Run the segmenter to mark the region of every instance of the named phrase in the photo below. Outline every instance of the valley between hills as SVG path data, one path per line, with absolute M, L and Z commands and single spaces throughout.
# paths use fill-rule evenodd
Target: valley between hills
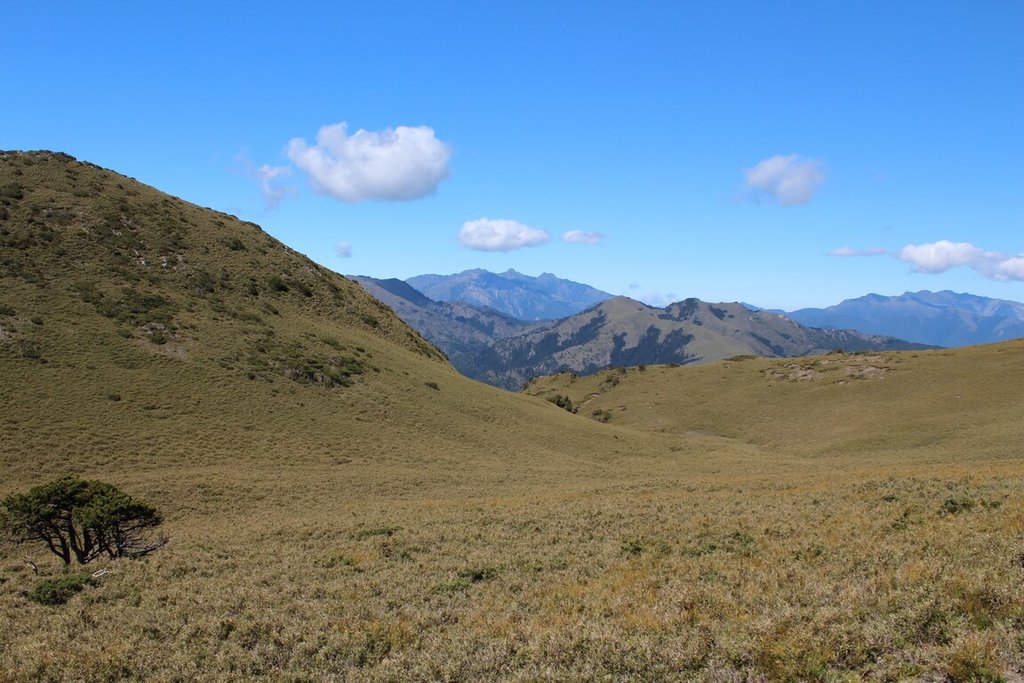
M 94 582 L 61 606 L 42 605 L 27 598 L 36 582 L 64 571 L 54 554 L 23 544 L 0 544 L 0 681 L 500 681 L 979 681 L 1018 680 L 1024 669 L 1024 340 L 946 349 L 859 348 L 829 340 L 797 358 L 765 358 L 724 342 L 706 345 L 702 364 L 624 357 L 623 367 L 547 368 L 518 393 L 465 378 L 439 350 L 358 284 L 316 264 L 248 222 L 177 199 L 114 172 L 53 152 L 0 152 L 0 498 L 70 473 L 109 482 L 162 510 L 168 544 L 141 559 L 96 560 Z M 640 334 L 667 312 L 705 329 L 752 311 L 682 301 L 675 309 L 628 310 Z M 553 333 L 507 317 L 491 321 L 509 335 Z M 635 347 L 595 333 L 603 353 Z M 634 304 L 609 300 L 605 320 Z

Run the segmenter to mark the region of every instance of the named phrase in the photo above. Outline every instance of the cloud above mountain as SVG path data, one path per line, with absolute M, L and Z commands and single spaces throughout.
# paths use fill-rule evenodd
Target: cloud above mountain
M 607 238 L 605 234 L 598 232 L 591 232 L 579 230 L 572 230 L 564 233 L 561 238 L 564 242 L 574 244 L 597 245 Z
M 784 155 L 776 155 L 760 161 L 751 168 L 744 170 L 747 188 L 752 192 L 755 199 L 760 196 L 766 195 L 785 207 L 803 204 L 811 200 L 818 189 L 825 179 L 825 174 L 822 161 L 806 159 L 797 154 Z
M 483 218 L 464 222 L 458 234 L 458 240 L 460 244 L 474 250 L 507 252 L 521 248 L 539 246 L 549 241 L 551 235 L 546 231 L 534 228 L 514 220 Z
M 437 138 L 434 130 L 428 126 L 387 128 L 380 131 L 358 130 L 350 135 L 346 122 L 321 127 L 312 146 L 301 138 L 292 138 L 287 147 L 287 157 L 306 174 L 314 191 L 347 202 L 359 202 L 367 200 L 406 201 L 424 197 L 435 192 L 439 184 L 450 175 L 451 146 Z
M 350 258 L 352 255 L 352 245 L 347 242 L 338 242 L 335 246 L 335 251 L 337 256 L 341 258 Z
M 894 254 L 898 259 L 911 265 L 915 272 L 934 274 L 941 273 L 956 267 L 968 266 L 985 277 L 999 281 L 1024 281 L 1024 254 L 1010 254 L 988 251 L 967 242 L 954 242 L 947 240 L 940 240 L 935 242 L 916 245 L 907 245 Z

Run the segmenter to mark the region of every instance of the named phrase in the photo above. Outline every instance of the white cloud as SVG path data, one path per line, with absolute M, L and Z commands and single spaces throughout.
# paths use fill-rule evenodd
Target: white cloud
M 675 292 L 664 293 L 658 292 L 650 292 L 630 297 L 656 308 L 663 308 L 680 300 L 678 296 Z
M 469 248 L 482 251 L 509 251 L 525 247 L 538 246 L 547 242 L 550 237 L 546 231 L 533 228 L 514 220 L 483 218 L 465 222 L 460 229 L 458 236 L 459 243 Z
M 274 166 L 264 164 L 253 170 L 253 175 L 257 178 L 261 192 L 268 206 L 272 207 L 276 207 L 284 197 L 293 192 L 294 188 L 282 186 L 275 183 L 275 179 L 285 176 L 290 175 L 291 171 L 288 167 Z
M 294 138 L 288 143 L 287 154 L 292 162 L 308 175 L 311 186 L 316 191 L 346 202 L 358 202 L 369 199 L 399 201 L 418 199 L 433 193 L 441 181 L 450 175 L 449 161 L 451 156 L 451 147 L 436 137 L 433 129 L 426 126 L 413 127 L 403 126 L 376 131 L 358 130 L 351 135 L 347 135 L 347 124 L 342 122 L 322 127 L 318 132 L 315 145 L 311 146 L 302 138 Z
M 822 162 L 817 160 L 804 159 L 797 154 L 792 154 L 787 156 L 776 155 L 758 162 L 752 169 L 745 169 L 746 182 L 749 189 L 766 193 L 784 206 L 792 206 L 807 203 L 825 180 L 825 175 Z
M 578 230 L 571 230 L 563 234 L 561 239 L 567 243 L 594 245 L 598 244 L 604 240 L 606 236 L 599 232 L 590 232 Z
M 335 251 L 338 257 L 343 258 L 350 258 L 352 255 L 352 245 L 347 242 L 340 242 L 335 245 Z
M 1024 254 L 1016 255 L 987 251 L 970 243 L 941 240 L 935 242 L 916 245 L 907 245 L 894 254 L 899 260 L 911 264 L 916 272 L 935 274 L 944 272 L 954 267 L 967 266 L 990 279 L 1002 281 L 1024 281 Z
M 262 195 L 268 207 L 275 208 L 287 195 L 295 192 L 295 188 L 280 184 L 280 179 L 291 174 L 291 168 L 284 166 L 273 166 L 265 164 L 258 167 L 249 159 L 247 151 L 243 148 L 235 156 L 235 161 L 237 165 L 234 170 L 255 179 Z
M 887 254 L 885 248 L 875 247 L 864 250 L 855 249 L 849 246 L 844 246 L 832 250 L 828 252 L 828 256 L 843 257 L 869 257 Z

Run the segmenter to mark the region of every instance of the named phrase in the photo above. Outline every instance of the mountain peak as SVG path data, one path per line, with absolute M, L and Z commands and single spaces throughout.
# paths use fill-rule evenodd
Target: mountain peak
M 434 301 L 457 301 L 479 307 L 486 307 L 521 320 L 530 321 L 557 319 L 572 315 L 613 296 L 590 286 L 559 278 L 548 272 L 536 277 L 526 275 L 511 268 L 501 274 L 479 269 L 446 276 L 436 275 L 423 275 L 409 278 L 406 282 Z

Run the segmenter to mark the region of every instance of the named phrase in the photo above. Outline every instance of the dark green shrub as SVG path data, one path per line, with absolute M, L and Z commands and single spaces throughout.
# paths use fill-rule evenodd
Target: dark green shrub
M 476 583 L 491 579 L 497 576 L 498 572 L 496 568 L 488 566 L 474 567 L 465 569 L 458 572 L 458 577 L 472 583 Z
M 65 574 L 59 577 L 51 579 L 44 579 L 36 583 L 28 595 L 29 599 L 43 605 L 54 606 L 64 604 L 75 595 L 94 583 L 92 577 L 87 572 L 78 574 Z
M 576 412 L 576 411 L 569 397 L 559 394 L 547 399 L 548 401 L 553 403 L 557 406 L 569 412 Z
M 969 511 L 975 507 L 975 501 L 968 497 L 962 497 L 960 498 L 948 498 L 942 505 L 940 514 L 947 515 L 957 514 L 961 512 Z
M 621 549 L 624 554 L 631 556 L 637 556 L 643 553 L 647 545 L 641 539 L 628 539 L 622 543 Z

